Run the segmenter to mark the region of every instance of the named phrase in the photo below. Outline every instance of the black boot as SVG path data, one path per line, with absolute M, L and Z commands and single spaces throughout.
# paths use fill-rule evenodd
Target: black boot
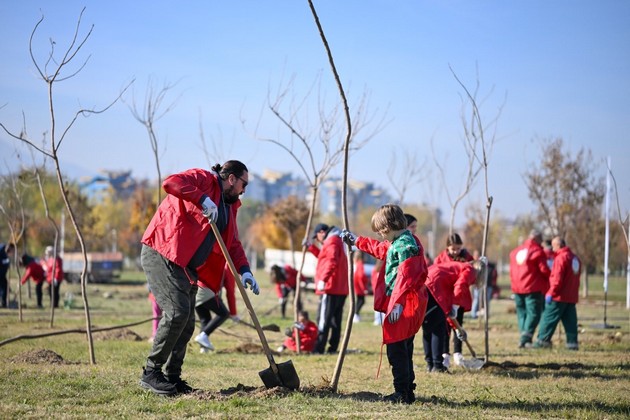
M 183 394 L 187 394 L 192 392 L 196 390 L 190 386 L 186 381 L 182 380 L 180 376 L 169 376 L 166 378 L 168 382 L 174 385 L 176 389 L 177 393 Z
M 397 392 L 387 395 L 383 398 L 383 401 L 392 403 L 396 404 L 407 403 L 407 397 L 404 393 L 396 391 Z
M 414 392 L 416 388 L 416 384 L 415 383 L 411 383 L 409 387 L 407 393 L 407 401 L 405 401 L 409 404 L 413 404 L 415 401 L 415 396 Z
M 143 369 L 143 374 L 141 379 L 140 384 L 143 388 L 148 389 L 155 393 L 159 395 L 172 395 L 178 392 L 175 385 L 167 381 L 160 369 L 156 369 L 148 367 Z

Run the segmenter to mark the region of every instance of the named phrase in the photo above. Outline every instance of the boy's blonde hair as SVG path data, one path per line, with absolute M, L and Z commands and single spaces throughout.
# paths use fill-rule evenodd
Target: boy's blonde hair
M 407 220 L 402 209 L 397 204 L 385 204 L 376 211 L 372 217 L 371 224 L 372 231 L 379 233 L 388 233 L 394 231 L 407 229 Z

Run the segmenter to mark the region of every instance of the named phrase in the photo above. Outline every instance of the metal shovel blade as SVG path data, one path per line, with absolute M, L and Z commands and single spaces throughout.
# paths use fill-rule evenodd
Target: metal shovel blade
M 482 368 L 483 367 L 485 363 L 482 359 L 473 358 L 469 360 L 461 360 L 460 362 L 460 366 L 464 367 L 466 369 L 474 370 L 478 370 Z
M 299 389 L 300 381 L 299 377 L 291 360 L 277 364 L 278 374 L 275 374 L 271 366 L 259 372 L 259 375 L 265 386 L 265 387 L 270 388 L 282 386 L 292 390 L 295 390 Z

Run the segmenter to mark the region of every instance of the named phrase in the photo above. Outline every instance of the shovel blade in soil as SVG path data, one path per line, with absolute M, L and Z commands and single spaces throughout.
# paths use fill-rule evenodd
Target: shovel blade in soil
M 258 373 L 266 388 L 272 388 L 280 386 L 293 390 L 299 389 L 300 380 L 293 364 L 291 360 L 275 365 L 278 369 L 278 375 L 276 375 L 271 367 L 264 369 Z

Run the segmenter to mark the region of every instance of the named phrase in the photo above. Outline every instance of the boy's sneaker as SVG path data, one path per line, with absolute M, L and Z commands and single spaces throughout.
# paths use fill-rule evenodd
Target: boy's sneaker
M 567 342 L 566 345 L 566 349 L 571 350 L 575 350 L 576 352 L 579 348 L 578 342 L 572 343 Z
M 453 354 L 453 364 L 456 366 L 460 366 L 462 361 L 464 360 L 462 353 L 457 352 Z
M 181 377 L 170 377 L 166 379 L 168 380 L 168 382 L 174 385 L 176 389 L 177 393 L 183 394 L 187 394 L 192 392 L 196 390 L 190 386 L 187 382 L 181 379 Z
M 353 323 L 359 323 L 360 321 L 360 315 L 358 314 L 354 314 L 353 319 Z
M 176 386 L 168 381 L 167 380 L 160 369 L 155 369 L 147 367 L 143 369 L 143 374 L 140 383 L 141 387 L 148 389 L 155 393 L 159 395 L 172 395 L 178 392 Z
M 201 332 L 200 334 L 195 337 L 194 341 L 196 342 L 203 347 L 204 347 L 210 350 L 214 350 L 214 346 L 212 344 L 209 340 L 208 336 L 205 332 Z
M 450 366 L 450 354 L 446 353 L 445 353 L 442 355 L 443 359 L 443 363 L 442 363 L 445 368 L 451 367 Z

